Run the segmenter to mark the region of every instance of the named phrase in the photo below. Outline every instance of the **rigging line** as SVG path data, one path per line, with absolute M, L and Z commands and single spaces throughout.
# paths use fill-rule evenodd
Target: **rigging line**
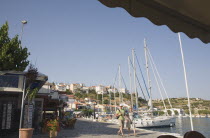
M 146 90 L 149 98 L 150 98 L 150 97 L 147 86 L 146 85 L 145 78 L 144 80 L 143 72 L 142 72 L 140 64 L 137 56 L 135 52 L 136 60 L 137 58 L 137 63 L 139 67 L 141 74 L 144 84 Z
M 113 86 L 114 87 L 117 79 L 118 73 L 118 68 L 117 71 L 114 81 Z
M 137 80 L 140 88 L 145 100 L 146 100 L 146 98 L 144 94 L 143 90 L 140 84 L 140 82 L 138 78 L 137 74 L 135 74 Z M 131 65 L 134 70 L 134 67 L 131 61 L 130 59 L 130 61 Z M 149 98 L 151 97 L 149 96 L 148 94 Z
M 150 56 L 149 57 L 149 62 L 151 66 L 153 74 L 155 78 L 156 84 L 157 84 L 160 95 L 163 102 L 164 107 L 167 114 L 168 114 L 167 110 L 164 99 L 163 98 L 162 91 L 161 93 L 160 85 L 159 85 L 157 77 L 155 72 L 154 69 Z
M 127 88 L 123 75 L 122 77 L 122 73 L 121 75 L 122 79 L 126 89 L 127 89 Z
M 114 99 L 115 107 L 115 113 L 116 111 L 116 99 L 115 95 L 116 93 L 115 88 L 115 84 L 117 79 L 118 73 L 118 68 L 117 71 L 114 81 L 113 85 L 114 93 L 113 91 L 114 95 Z M 110 99 L 111 99 L 111 98 L 110 97 Z
M 169 98 L 165 88 L 163 84 L 163 82 L 158 71 L 155 63 L 152 56 L 148 47 L 147 48 L 149 56 L 149 58 L 151 58 L 152 63 L 154 66 L 157 74 L 161 83 L 161 85 L 163 88 L 165 94 L 166 94 L 169 104 L 171 108 L 171 110 L 172 108 L 173 110 L 172 105 Z

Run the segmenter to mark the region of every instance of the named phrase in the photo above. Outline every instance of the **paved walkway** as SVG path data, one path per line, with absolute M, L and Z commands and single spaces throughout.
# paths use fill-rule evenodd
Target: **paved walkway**
M 57 138 L 69 138 L 73 137 L 90 138 L 119 138 L 123 136 L 117 136 L 118 126 L 118 125 L 110 123 L 94 122 L 88 120 L 82 119 L 78 119 L 75 125 L 75 129 L 64 129 L 60 131 Z M 147 138 L 156 138 L 164 133 L 153 131 L 146 130 L 142 129 L 137 129 L 137 136 L 135 137 Z M 46 138 L 50 137 L 46 134 L 44 135 L 34 135 L 33 138 Z M 134 138 L 133 132 L 130 137 L 129 135 L 128 137 L 128 131 L 124 129 L 125 136 L 124 137 Z

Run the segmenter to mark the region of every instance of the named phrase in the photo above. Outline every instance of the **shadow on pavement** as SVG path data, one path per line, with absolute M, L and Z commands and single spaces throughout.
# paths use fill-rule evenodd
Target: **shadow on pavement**
M 78 119 L 75 125 L 75 129 L 65 129 L 60 132 L 59 137 L 91 137 L 98 136 L 102 137 L 109 136 L 114 136 L 118 137 L 117 132 L 119 130 L 118 125 L 110 123 L 94 122 L 83 119 Z M 152 133 L 144 133 L 138 134 L 139 130 L 136 131 L 138 135 L 135 137 L 143 136 L 151 134 Z M 128 130 L 126 129 L 124 129 L 124 134 L 126 135 L 128 134 Z M 133 134 L 133 131 L 130 131 L 130 134 Z

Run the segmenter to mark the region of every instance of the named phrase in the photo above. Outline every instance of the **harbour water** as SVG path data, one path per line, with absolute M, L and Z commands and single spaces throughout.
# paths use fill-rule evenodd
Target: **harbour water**
M 151 130 L 163 132 L 177 133 L 183 135 L 187 132 L 191 130 L 190 122 L 190 118 L 188 117 L 177 117 L 176 120 L 176 126 L 172 127 L 162 128 L 149 128 L 149 130 Z M 194 130 L 199 132 L 203 134 L 206 138 L 210 138 L 210 118 L 193 118 Z

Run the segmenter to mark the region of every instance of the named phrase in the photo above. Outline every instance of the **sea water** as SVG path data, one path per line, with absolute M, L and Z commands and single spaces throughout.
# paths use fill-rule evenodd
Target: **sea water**
M 176 120 L 176 125 L 173 127 L 156 128 L 147 128 L 150 130 L 158 131 L 162 132 L 177 133 L 183 135 L 187 132 L 190 131 L 191 131 L 190 118 L 188 117 L 177 117 Z M 203 134 L 205 137 L 210 138 L 210 118 L 203 118 L 205 117 L 201 118 L 199 117 L 197 118 L 196 117 L 192 118 L 193 121 L 194 131 L 197 131 Z

